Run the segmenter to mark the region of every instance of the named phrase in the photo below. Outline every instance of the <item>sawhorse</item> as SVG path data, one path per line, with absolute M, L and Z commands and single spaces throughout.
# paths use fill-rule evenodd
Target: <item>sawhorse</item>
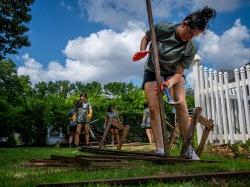
M 130 128 L 130 126 L 129 125 L 125 125 L 125 126 L 119 123 L 115 123 L 111 124 L 111 120 L 109 120 L 109 122 L 107 126 L 105 128 L 104 133 L 101 140 L 100 144 L 100 148 L 103 148 L 104 146 L 104 142 L 110 129 L 111 125 L 117 127 L 121 132 L 122 130 L 122 136 L 120 140 L 120 142 L 117 146 L 117 150 L 121 150 L 121 149 L 123 145 L 126 141 L 126 139 L 128 135 Z
M 201 115 L 202 108 L 201 107 L 197 107 L 194 112 L 189 126 L 188 128 L 188 132 L 184 140 L 181 151 L 181 155 L 184 155 L 184 153 L 187 148 L 187 146 L 191 144 L 193 139 L 194 133 L 196 127 L 198 122 L 202 124 L 204 127 L 201 139 L 198 146 L 196 153 L 199 157 L 201 155 L 208 137 L 210 131 L 213 130 L 214 126 L 213 121 L 212 119 L 208 119 Z M 176 138 L 179 133 L 179 126 L 180 125 L 176 124 L 172 131 L 171 137 L 170 138 L 168 147 L 170 148 L 173 144 Z

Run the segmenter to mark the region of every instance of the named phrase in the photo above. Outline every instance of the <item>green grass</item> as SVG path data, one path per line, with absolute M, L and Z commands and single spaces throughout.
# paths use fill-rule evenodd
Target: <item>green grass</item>
M 98 169 L 89 171 L 83 168 L 82 169 L 64 168 L 41 168 L 24 167 L 20 164 L 30 159 L 49 158 L 52 154 L 68 156 L 73 156 L 77 154 L 84 154 L 73 148 L 64 148 L 42 147 L 27 148 L 21 147 L 23 148 L 0 148 L 0 186 L 4 186 L 8 187 L 15 186 L 34 186 L 43 183 L 74 182 L 95 179 L 103 179 L 120 178 L 146 176 L 159 175 L 167 174 L 167 175 L 196 173 L 209 172 L 232 171 L 237 171 L 250 170 L 250 161 L 244 158 L 236 159 L 230 159 L 209 154 L 204 154 L 202 159 L 214 160 L 218 160 L 221 162 L 215 163 L 200 163 L 168 165 L 159 165 L 148 162 L 136 162 L 136 166 L 131 168 L 103 169 Z M 210 182 L 212 181 L 204 182 L 200 182 L 190 181 L 192 182 L 178 183 L 168 183 L 168 186 L 204 186 L 217 185 Z M 238 181 L 235 179 L 225 181 L 228 186 L 250 186 L 250 179 L 246 179 Z M 124 147 L 125 150 L 147 151 L 152 150 L 152 146 L 136 146 L 132 148 L 128 147 Z M 146 186 L 164 186 L 160 183 L 150 183 Z M 177 154 L 178 150 L 173 150 L 171 155 Z M 224 182 L 217 181 L 219 186 Z

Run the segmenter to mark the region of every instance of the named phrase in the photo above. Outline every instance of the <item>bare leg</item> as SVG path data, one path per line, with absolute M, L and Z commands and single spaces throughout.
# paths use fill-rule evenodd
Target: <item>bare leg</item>
M 117 144 L 120 145 L 120 140 L 119 133 L 118 129 L 114 129 L 114 133 L 116 138 Z
M 153 133 L 151 128 L 150 130 L 150 132 L 152 143 L 156 142 L 154 140 L 154 138 Z
M 115 136 L 114 129 L 110 129 L 112 141 L 112 145 L 116 144 L 115 143 Z
M 73 140 L 75 136 L 75 132 L 74 131 L 70 131 L 69 139 L 69 143 L 70 147 L 71 147 Z
M 150 144 L 152 144 L 153 143 L 152 138 L 151 132 L 152 133 L 151 129 L 146 129 L 146 133 Z
M 145 85 L 145 91 L 148 104 L 150 113 L 151 125 L 152 130 L 155 141 L 156 147 L 164 150 L 164 147 L 163 138 L 161 124 L 160 111 L 159 106 L 158 97 L 155 93 L 155 82 L 151 81 L 153 82 L 146 82 Z
M 183 78 L 182 80 L 178 82 L 178 83 L 173 86 L 174 99 L 180 101 L 180 104 L 176 105 L 176 114 L 177 122 L 179 125 L 180 132 L 182 137 L 182 139 L 184 139 L 187 133 L 189 123 L 189 119 L 187 107 L 185 97 L 185 82 Z
M 77 124 L 75 136 L 75 146 L 78 146 L 79 144 L 79 139 L 80 133 L 82 126 L 81 124 Z
M 89 125 L 87 124 L 84 125 L 85 137 L 85 144 L 88 145 L 89 145 Z

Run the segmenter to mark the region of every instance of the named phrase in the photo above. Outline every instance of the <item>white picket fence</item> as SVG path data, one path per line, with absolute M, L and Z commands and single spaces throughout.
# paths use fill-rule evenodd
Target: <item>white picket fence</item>
M 195 105 L 197 108 L 198 106 L 202 107 L 202 113 L 205 117 L 210 118 L 214 120 L 215 128 L 210 134 L 208 138 L 208 142 L 211 143 L 223 144 L 228 143 L 232 144 L 238 141 L 246 142 L 246 140 L 250 138 L 250 69 L 250 64 L 245 67 L 241 67 L 240 70 L 236 69 L 234 71 L 234 75 L 235 81 L 228 83 L 228 72 L 218 72 L 214 70 L 204 67 L 200 65 L 200 59 L 195 59 L 195 64 L 193 68 L 194 77 L 195 77 L 194 83 Z M 199 124 L 197 127 L 197 134 L 198 140 L 199 142 L 202 134 L 202 128 Z

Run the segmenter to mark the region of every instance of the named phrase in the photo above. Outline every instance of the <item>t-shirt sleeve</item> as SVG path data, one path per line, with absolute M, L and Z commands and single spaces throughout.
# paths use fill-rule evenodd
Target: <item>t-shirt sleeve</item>
M 181 65 L 186 69 L 188 69 L 192 66 L 194 57 L 195 57 L 195 54 L 188 56 L 184 56 L 181 61 Z
M 181 64 L 185 69 L 189 69 L 193 64 L 193 61 L 195 56 L 197 52 L 197 50 L 195 44 L 193 42 L 189 42 L 191 43 L 187 46 L 188 49 L 186 54 L 184 54 L 181 60 Z

